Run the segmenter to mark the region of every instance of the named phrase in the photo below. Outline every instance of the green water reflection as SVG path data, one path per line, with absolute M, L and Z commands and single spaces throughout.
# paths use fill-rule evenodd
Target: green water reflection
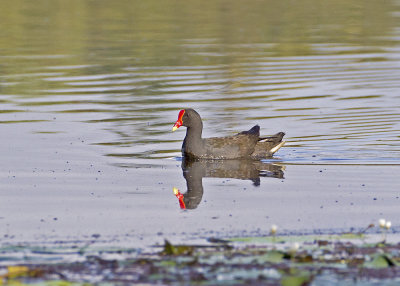
M 272 55 L 308 55 L 316 52 L 311 44 L 323 44 L 330 43 L 369 47 L 372 51 L 393 43 L 388 37 L 399 20 L 391 14 L 399 8 L 390 1 L 254 1 L 250 3 L 246 1 L 151 1 L 14 1 L 12 5 L 6 1 L 0 2 L 0 12 L 1 38 L 0 42 L 1 56 L 11 56 L 3 60 L 1 72 L 4 76 L 30 67 L 36 67 L 38 61 L 44 65 L 50 65 L 56 62 L 72 65 L 104 63 L 101 67 L 102 72 L 112 72 L 116 64 L 127 63 L 146 66 L 177 65 L 201 65 L 210 63 L 210 56 L 219 55 L 211 58 L 213 63 L 232 63 L 241 61 L 241 57 L 251 53 L 268 51 Z M 96 73 L 96 67 L 89 68 Z

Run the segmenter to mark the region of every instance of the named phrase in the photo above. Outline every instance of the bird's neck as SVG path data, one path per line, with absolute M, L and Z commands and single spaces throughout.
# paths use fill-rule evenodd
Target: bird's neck
M 202 131 L 203 127 L 202 122 L 197 122 L 191 126 L 187 127 L 186 138 L 186 140 L 191 141 L 195 141 L 199 142 L 202 138 Z
M 198 123 L 195 125 L 193 125 L 187 128 L 186 136 L 183 143 L 182 149 L 183 153 L 187 156 L 192 156 L 197 157 L 201 156 L 204 150 L 203 142 L 202 137 L 202 123 Z

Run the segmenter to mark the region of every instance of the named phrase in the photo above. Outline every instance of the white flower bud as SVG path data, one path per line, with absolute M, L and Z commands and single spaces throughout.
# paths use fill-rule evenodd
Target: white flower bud
M 385 228 L 389 230 L 391 226 L 391 221 L 387 221 L 385 225 Z
M 294 242 L 291 247 L 291 251 L 295 252 L 300 248 L 300 244 L 298 242 Z
M 273 235 L 275 235 L 277 231 L 277 227 L 275 224 L 271 226 L 270 233 Z

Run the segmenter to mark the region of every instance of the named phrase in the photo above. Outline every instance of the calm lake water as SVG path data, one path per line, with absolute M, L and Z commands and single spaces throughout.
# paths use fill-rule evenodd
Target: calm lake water
M 392 220 L 394 232 L 400 228 L 400 1 L 255 1 L 150 1 L 28 1 L 0 2 L 0 241 L 1 242 L 46 242 L 58 240 L 86 240 L 94 235 L 112 243 L 128 245 L 147 245 L 168 238 L 188 240 L 212 236 L 267 234 L 271 224 L 277 224 L 281 232 L 332 232 L 364 227 L 382 217 Z M 180 147 L 185 133 L 183 127 L 176 132 L 170 132 L 180 108 L 193 107 L 203 116 L 205 137 L 230 135 L 259 124 L 264 135 L 285 131 L 287 144 L 272 159 L 248 165 L 241 163 L 214 163 L 184 167 L 194 179 L 186 181 L 182 174 Z M 189 210 L 183 211 L 173 193 L 173 186 L 185 194 Z

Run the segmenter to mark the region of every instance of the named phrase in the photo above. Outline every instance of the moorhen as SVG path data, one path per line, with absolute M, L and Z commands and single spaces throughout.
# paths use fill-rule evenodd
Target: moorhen
M 172 130 L 174 131 L 181 126 L 187 126 L 186 135 L 182 147 L 182 153 L 185 158 L 200 159 L 254 159 L 259 160 L 263 158 L 270 157 L 286 143 L 282 139 L 285 134 L 284 132 L 280 132 L 274 135 L 266 137 L 260 137 L 259 132 L 260 128 L 257 124 L 249 130 L 241 132 L 233 136 L 223 137 L 202 138 L 202 133 L 203 125 L 200 115 L 194 109 L 188 108 L 180 111 L 176 122 Z

